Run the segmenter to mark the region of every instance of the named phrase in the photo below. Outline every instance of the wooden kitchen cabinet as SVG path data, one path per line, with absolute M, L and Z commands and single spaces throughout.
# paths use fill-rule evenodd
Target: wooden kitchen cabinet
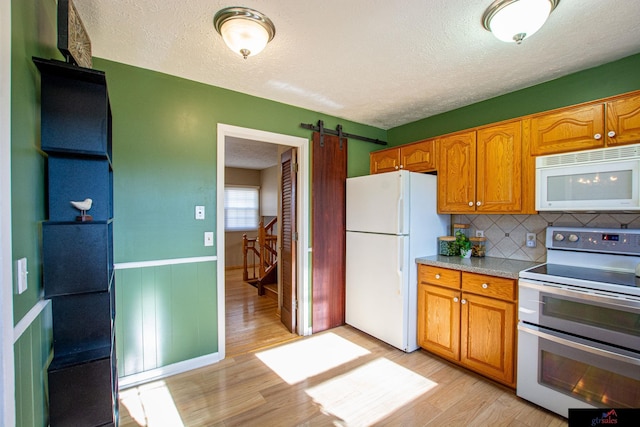
M 522 174 L 525 169 L 522 145 L 522 122 L 517 120 L 446 136 L 438 139 L 438 212 L 443 213 L 524 213 L 523 198 Z
M 418 265 L 418 344 L 426 350 L 495 380 L 510 387 L 515 387 L 515 374 L 516 294 L 516 285 L 515 280 L 430 266 Z
M 395 171 L 400 169 L 400 148 L 391 148 L 389 149 L 381 150 L 370 153 L 370 174 L 374 174 Z
M 438 209 L 439 213 L 475 212 L 476 178 L 476 131 L 471 131 L 444 136 L 438 140 Z
M 552 112 L 535 115 L 531 117 L 531 155 L 535 156 L 569 152 L 629 144 L 640 142 L 640 92 L 613 98 L 605 102 L 599 102 L 557 110 Z
M 608 146 L 615 146 L 636 143 L 640 143 L 640 92 L 636 92 L 632 95 L 624 96 L 606 103 L 606 117 L 607 129 L 606 142 Z
M 431 172 L 436 170 L 435 153 L 435 139 L 431 139 L 405 145 L 399 147 L 382 150 L 370 153 L 370 174 L 381 173 L 404 169 L 414 172 Z

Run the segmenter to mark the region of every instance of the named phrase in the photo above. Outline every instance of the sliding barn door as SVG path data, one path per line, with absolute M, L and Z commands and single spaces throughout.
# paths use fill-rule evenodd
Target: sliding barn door
M 291 333 L 296 331 L 297 308 L 296 298 L 297 294 L 296 285 L 296 245 L 297 239 L 296 216 L 296 194 L 297 170 L 296 149 L 292 148 L 281 154 L 281 226 L 282 232 L 280 258 L 279 262 L 282 274 L 282 294 L 281 321 Z
M 345 321 L 345 265 L 346 243 L 346 187 L 347 165 L 347 140 L 342 138 L 342 147 L 337 136 L 324 135 L 321 142 L 320 133 L 313 133 L 312 162 L 312 281 L 312 328 L 314 333 L 342 325 Z

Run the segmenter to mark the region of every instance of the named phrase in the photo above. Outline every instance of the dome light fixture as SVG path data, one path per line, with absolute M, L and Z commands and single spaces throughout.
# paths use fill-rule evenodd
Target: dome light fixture
M 493 33 L 495 37 L 502 41 L 520 44 L 524 39 L 529 37 L 539 30 L 543 26 L 551 12 L 556 8 L 561 0 L 495 0 L 485 12 L 482 19 L 484 28 Z
M 255 10 L 243 7 L 229 7 L 219 11 L 215 14 L 213 22 L 216 30 L 222 37 L 226 45 L 233 51 L 245 58 L 256 55 L 262 51 L 266 46 L 275 36 L 275 27 L 271 20 L 263 14 Z

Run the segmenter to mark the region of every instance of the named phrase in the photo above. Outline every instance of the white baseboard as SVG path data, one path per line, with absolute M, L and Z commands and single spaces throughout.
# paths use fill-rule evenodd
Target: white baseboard
M 121 390 L 147 383 L 178 374 L 219 362 L 221 359 L 218 353 L 213 353 L 208 355 L 202 356 L 173 364 L 143 372 L 118 378 L 118 385 Z

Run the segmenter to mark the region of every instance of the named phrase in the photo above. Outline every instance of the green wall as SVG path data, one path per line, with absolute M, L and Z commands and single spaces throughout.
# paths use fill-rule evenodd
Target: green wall
M 388 132 L 389 144 L 395 146 L 434 136 L 535 113 L 589 101 L 640 89 L 640 53 L 613 62 L 579 72 L 544 83 L 447 112 L 390 129 Z
M 33 56 L 62 59 L 56 48 L 56 0 L 11 0 L 12 37 L 11 42 L 11 126 L 12 256 L 13 261 L 26 256 L 28 263 L 28 291 L 13 298 L 14 324 L 18 323 L 39 301 L 42 290 L 41 273 L 41 224 L 45 217 L 45 157 L 39 150 L 40 142 L 40 120 L 39 107 L 40 85 L 39 73 L 32 61 Z M 16 397 L 16 425 L 20 427 L 46 426 L 48 422 L 46 383 L 46 369 L 51 356 L 52 342 L 50 308 L 47 308 L 32 322 L 14 344 Z
M 283 104 L 155 72 L 100 59 L 94 59 L 94 68 L 106 71 L 113 118 L 113 139 L 115 230 L 115 262 L 126 262 L 197 256 L 214 255 L 216 249 L 203 247 L 202 238 L 204 230 L 215 230 L 217 124 L 221 123 L 290 135 L 310 138 L 311 131 L 300 128 L 300 123 L 314 123 L 323 119 L 326 127 L 334 129 L 339 122 L 347 132 L 382 139 L 386 138 L 385 131 Z M 381 146 L 361 141 L 349 140 L 349 171 L 351 175 L 368 173 L 368 161 L 364 165 L 361 160 L 370 151 Z M 193 209 L 195 205 L 205 205 L 207 216 L 206 221 L 195 221 Z
M 203 247 L 203 231 L 216 231 L 216 187 L 224 183 L 216 183 L 217 155 L 217 124 L 221 123 L 282 134 L 311 138 L 311 131 L 301 128 L 299 123 L 315 123 L 322 119 L 327 128 L 335 129 L 337 124 L 342 124 L 346 132 L 381 139 L 386 139 L 386 131 L 287 105 L 156 72 L 101 59 L 94 59 L 94 68 L 106 71 L 113 121 L 114 206 L 114 243 L 116 263 L 157 261 L 217 255 L 216 247 Z M 216 268 L 217 261 L 157 267 L 118 268 L 116 272 L 117 318 L 116 332 L 120 375 L 127 376 L 217 352 L 218 328 Z M 348 145 L 349 175 L 368 174 L 368 152 L 381 146 L 351 139 Z M 205 205 L 206 221 L 194 220 L 195 205 Z

